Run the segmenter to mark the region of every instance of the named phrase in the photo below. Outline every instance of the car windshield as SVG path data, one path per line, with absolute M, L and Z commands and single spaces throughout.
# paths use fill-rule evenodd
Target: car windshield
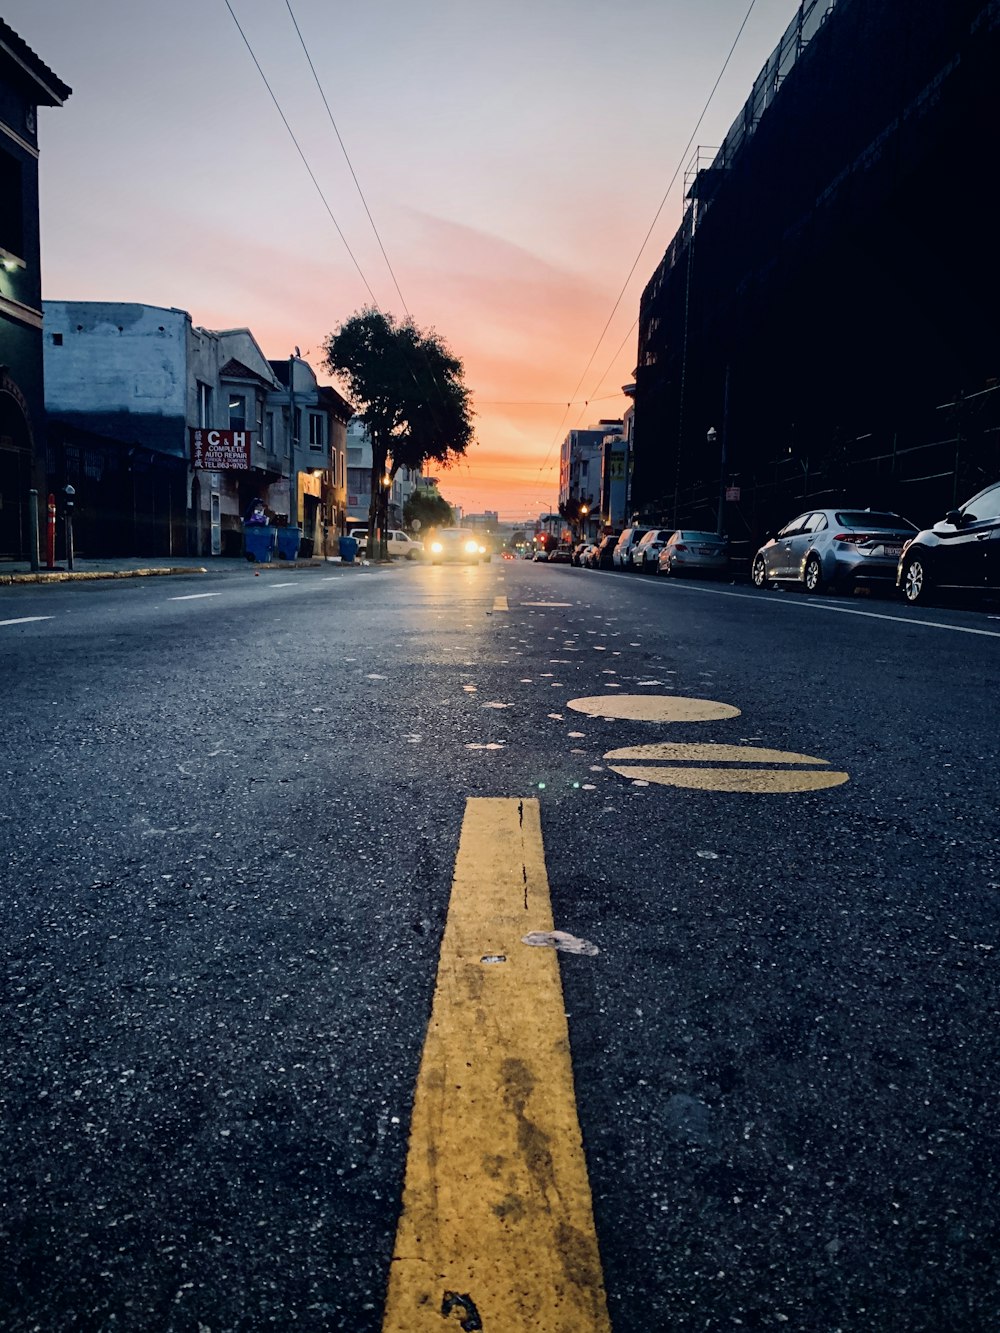
M 836 525 L 847 528 L 868 531 L 888 530 L 893 531 L 901 530 L 916 531 L 915 526 L 907 520 L 893 513 L 861 511 L 848 511 L 835 514 Z

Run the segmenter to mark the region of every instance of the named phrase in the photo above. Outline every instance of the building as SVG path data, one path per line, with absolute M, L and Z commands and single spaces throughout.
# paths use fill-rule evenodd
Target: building
M 989 162 L 999 106 L 1000 25 L 988 0 L 803 0 L 718 151 L 691 162 L 685 218 L 641 297 L 636 378 L 633 505 L 649 518 L 711 526 L 727 492 L 742 499 L 724 513 L 724 526 L 749 544 L 801 507 L 839 502 L 896 508 L 918 522 L 931 521 L 1000 471 L 1000 328 L 995 317 L 1000 295 Z M 942 182 L 962 183 L 957 193 L 942 188 Z
M 347 427 L 347 494 L 348 524 L 366 526 L 368 522 L 372 479 L 372 445 L 365 426 L 360 417 L 355 417 Z M 420 487 L 429 484 L 418 470 L 400 466 L 392 480 L 388 514 L 390 527 L 399 528 L 403 527 L 403 511 L 409 497 Z
M 42 313 L 39 228 L 37 115 L 39 107 L 60 107 L 72 92 L 4 21 L 0 18 L 0 557 L 35 558 L 29 502 L 32 488 L 45 502 L 45 456 Z
M 605 436 L 602 443 L 600 485 L 600 526 L 602 531 L 621 531 L 628 523 L 631 513 L 631 468 L 635 410 L 633 402 L 623 415 L 621 430 Z M 623 393 L 630 398 L 634 396 L 635 384 L 623 385 Z
M 281 388 L 268 395 L 265 411 L 265 440 L 287 439 L 289 421 L 294 420 L 295 462 L 294 480 L 290 475 L 287 481 L 295 496 L 291 521 L 301 528 L 305 553 L 332 553 L 331 537 L 346 531 L 347 430 L 354 408 L 332 387 L 319 385 L 313 368 L 298 355 L 297 351 L 286 360 L 270 360 L 269 365 Z M 286 496 L 283 513 L 290 513 Z
M 262 502 L 274 523 L 303 527 L 306 551 L 318 550 L 337 524 L 335 475 L 344 475 L 343 438 L 351 408 L 334 390 L 321 390 L 310 367 L 296 356 L 271 364 L 247 327 L 215 331 L 194 326 L 187 311 L 129 303 L 45 301 L 44 345 L 50 446 L 49 484 L 57 490 L 71 483 L 76 491 L 76 539 L 84 555 L 240 555 L 243 550 L 243 519 L 256 500 Z M 224 457 L 208 458 L 208 440 L 227 450 Z
M 597 535 L 602 523 L 604 458 L 607 446 L 605 442 L 620 437 L 624 428 L 622 419 L 601 419 L 596 426 L 571 430 L 563 441 L 560 452 L 560 478 L 559 501 L 564 511 L 572 511 L 571 524 L 574 532 L 579 531 L 587 538 Z M 581 515 L 580 519 L 575 518 L 577 509 Z

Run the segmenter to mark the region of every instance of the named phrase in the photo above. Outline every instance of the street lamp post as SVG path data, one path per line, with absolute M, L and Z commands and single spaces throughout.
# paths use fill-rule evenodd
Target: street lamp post
M 726 459 L 725 436 L 724 432 L 721 439 L 719 485 L 717 522 L 717 532 L 720 537 L 724 534 L 725 477 Z M 707 432 L 706 438 L 709 449 L 713 451 L 719 439 L 718 433 L 714 427 L 710 427 Z

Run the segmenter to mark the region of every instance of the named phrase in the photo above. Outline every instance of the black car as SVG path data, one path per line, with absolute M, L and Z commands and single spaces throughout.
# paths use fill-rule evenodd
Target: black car
M 904 548 L 898 566 L 896 584 L 909 604 L 926 602 L 937 590 L 960 589 L 1000 593 L 1000 483 L 995 483 L 974 496 L 959 509 L 950 511 L 933 528 L 919 532 Z
M 602 538 L 592 558 L 591 568 L 609 570 L 613 568 L 613 553 L 618 541 L 619 534 L 608 534 Z

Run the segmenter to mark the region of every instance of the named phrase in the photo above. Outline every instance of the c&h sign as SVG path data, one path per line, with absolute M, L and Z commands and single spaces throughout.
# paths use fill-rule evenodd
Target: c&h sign
M 251 470 L 251 431 L 197 427 L 189 429 L 192 462 L 194 469 L 209 470 Z

